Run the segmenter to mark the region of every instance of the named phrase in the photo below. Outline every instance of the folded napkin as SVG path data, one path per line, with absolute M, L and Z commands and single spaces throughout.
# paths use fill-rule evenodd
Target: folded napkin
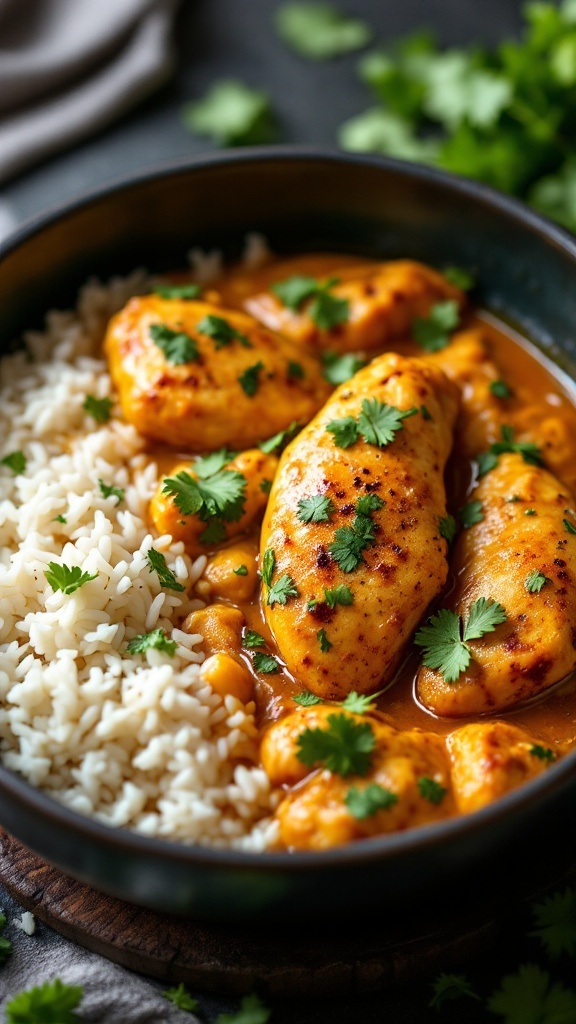
M 0 0 L 0 184 L 42 159 L 92 134 L 115 120 L 167 80 L 174 68 L 171 33 L 178 0 L 33 0 Z

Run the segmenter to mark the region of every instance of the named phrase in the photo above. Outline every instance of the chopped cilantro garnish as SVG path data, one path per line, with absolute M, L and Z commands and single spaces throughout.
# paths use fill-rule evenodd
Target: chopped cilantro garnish
M 305 729 L 298 738 L 296 757 L 310 768 L 320 764 L 331 771 L 345 777 L 351 774 L 366 775 L 370 768 L 370 756 L 376 744 L 376 737 L 369 722 L 358 723 L 347 714 L 335 713 L 327 716 L 327 728 Z
M 360 497 L 356 503 L 355 509 L 359 515 L 370 516 L 375 511 L 379 510 L 385 506 L 385 501 L 375 494 L 367 494 Z
M 199 333 L 209 337 L 215 342 L 216 351 L 230 344 L 235 340 L 239 341 L 242 346 L 250 348 L 252 346 L 248 338 L 234 327 L 225 319 L 211 314 L 208 314 L 196 324 L 196 329 Z
M 576 534 L 576 527 L 569 519 L 563 518 L 563 524 L 566 531 L 571 534 Z
M 67 518 L 63 515 L 61 514 L 55 517 L 54 517 L 53 521 L 65 524 L 67 523 Z
M 93 418 L 96 422 L 104 424 L 111 419 L 112 400 L 107 397 L 100 399 L 91 394 L 87 394 L 82 407 L 85 412 Z
M 285 605 L 290 597 L 296 597 L 299 593 L 294 580 L 287 574 L 283 574 L 269 589 L 267 599 L 267 604 L 272 607 L 276 603 Z
M 247 482 L 244 475 L 235 470 L 220 469 L 207 476 L 207 466 L 197 463 L 194 468 L 204 474 L 199 480 L 182 470 L 172 478 L 165 478 L 162 493 L 172 496 L 176 506 L 183 515 L 197 515 L 201 521 L 209 524 L 200 539 L 204 543 L 217 543 L 226 536 L 225 523 L 238 522 L 243 516 Z M 217 465 L 216 460 L 211 465 Z
M 183 331 L 177 331 L 163 324 L 151 324 L 149 330 L 150 336 L 156 345 L 163 353 L 167 361 L 175 365 L 182 365 L 197 360 L 199 356 L 196 340 Z
M 153 631 L 135 636 L 127 645 L 128 652 L 132 654 L 143 653 L 149 649 L 154 649 L 159 650 L 173 656 L 175 655 L 177 647 L 177 642 L 167 637 L 163 629 L 158 628 Z
M 497 466 L 498 462 L 498 458 L 496 454 L 491 451 L 479 453 L 476 457 L 477 471 L 478 478 L 482 477 Z
M 449 545 L 453 542 L 457 532 L 457 526 L 455 518 L 450 513 L 447 516 L 439 519 L 439 531 L 442 537 L 446 540 Z
M 79 1005 L 83 996 L 83 987 L 64 984 L 58 977 L 50 981 L 30 988 L 12 997 L 5 1005 L 6 1015 L 4 1024 L 81 1024 L 81 1019 L 74 1011 Z
M 346 417 L 339 419 L 330 421 L 326 426 L 326 431 L 332 433 L 334 437 L 334 443 L 341 448 L 347 448 L 355 444 L 360 435 L 358 425 L 355 418 L 351 417 Z
M 235 453 L 224 448 L 219 450 L 198 458 L 194 464 L 194 471 L 196 476 L 201 479 L 205 479 L 213 476 L 230 463 L 235 457 Z
M 273 656 L 265 654 L 264 652 L 258 652 L 254 654 L 253 660 L 253 664 L 256 671 L 266 674 L 276 673 L 279 669 L 279 665 L 277 660 Z
M 512 397 L 513 392 L 507 383 L 503 380 L 498 380 L 490 381 L 489 388 L 490 392 L 496 397 L 503 399 L 507 399 Z
M 447 1002 L 453 1001 L 462 997 L 469 997 L 481 1002 L 480 997 L 471 987 L 466 976 L 441 973 L 433 984 L 433 995 L 428 1006 L 434 1007 L 438 1010 Z
M 523 964 L 515 974 L 505 976 L 500 983 L 500 987 L 489 999 L 487 1005 L 489 1011 L 503 1018 L 502 1024 L 523 1024 L 530 1021 L 539 1024 L 568 1024 L 576 1019 L 576 992 L 567 988 L 560 982 L 552 982 L 549 973 L 534 964 Z
M 301 424 L 293 421 L 287 429 L 278 433 L 264 442 L 260 443 L 259 448 L 267 454 L 282 451 L 286 445 L 290 442 L 301 429 Z
M 431 421 L 433 417 L 425 405 L 421 405 L 419 410 L 422 416 L 425 421 Z
M 215 1024 L 267 1024 L 271 1016 L 271 1011 L 264 1005 L 256 994 L 242 996 L 239 1012 L 221 1013 L 215 1020 Z
M 475 283 L 474 278 L 469 271 L 463 268 L 455 266 L 448 266 L 443 269 L 442 273 L 445 278 L 456 287 L 464 291 L 469 291 L 474 287 Z
M 297 510 L 297 518 L 303 523 L 312 523 L 327 522 L 334 511 L 334 505 L 330 497 L 323 495 L 315 495 L 308 498 L 301 499 L 298 503 Z
M 278 33 L 285 43 L 303 57 L 314 60 L 326 60 L 362 48 L 368 44 L 372 37 L 372 31 L 364 21 L 344 15 L 332 3 L 295 0 L 280 5 L 276 15 L 276 25 Z
M 375 537 L 371 529 L 372 523 L 364 517 L 356 517 L 352 527 L 342 527 L 337 529 L 335 533 L 335 539 L 328 549 L 331 556 L 343 572 L 349 573 L 355 570 L 360 563 L 364 561 L 363 552 L 366 547 L 375 543 Z M 367 521 L 369 528 L 365 526 Z
M 286 279 L 275 283 L 270 286 L 270 290 L 274 293 L 284 306 L 294 312 L 299 310 L 304 301 L 314 296 L 318 287 L 318 283 L 316 279 L 312 277 L 299 275 L 294 275 Z
M 219 146 L 259 144 L 271 140 L 275 134 L 274 119 L 269 100 L 265 92 L 251 88 L 239 80 L 224 79 L 213 83 L 207 94 L 200 99 L 185 105 L 182 111 L 182 116 L 185 127 L 198 134 L 208 136 Z
M 114 497 L 118 499 L 118 505 L 124 500 L 125 491 L 124 490 L 113 485 L 109 485 L 99 478 L 99 484 L 100 490 L 104 498 Z
M 364 714 L 374 709 L 375 701 L 382 691 L 371 694 L 361 694 L 356 691 L 350 691 L 342 703 L 342 708 L 348 711 L 358 714 Z
M 550 761 L 554 761 L 556 757 L 553 751 L 549 748 L 544 747 L 538 744 L 534 744 L 530 749 L 530 754 L 542 760 Z
M 264 368 L 264 364 L 259 360 L 257 363 L 249 367 L 237 378 L 243 390 L 248 397 L 253 397 L 257 392 L 259 385 L 259 377 L 261 372 Z
M 501 430 L 502 440 L 492 444 L 488 452 L 481 453 L 477 458 L 478 472 L 480 478 L 497 465 L 499 455 L 505 453 L 519 453 L 527 464 L 539 466 L 543 465 L 542 455 L 536 444 L 529 442 L 514 442 L 514 429 L 508 425 L 502 425 Z
M 524 515 L 529 516 L 535 516 L 537 515 L 537 511 L 533 508 L 529 508 L 524 511 Z
M 157 285 L 154 289 L 154 293 L 165 299 L 173 299 L 192 300 L 198 298 L 201 293 L 202 289 L 200 285 L 189 283 L 190 284 L 170 285 Z
M 447 793 L 447 789 L 431 777 L 422 776 L 418 781 L 418 788 L 421 796 L 430 802 L 437 805 L 441 803 Z
M 275 553 L 273 549 L 266 549 L 263 556 L 261 574 L 263 582 L 269 587 L 271 586 L 276 563 Z
M 484 518 L 482 501 L 478 500 L 475 500 L 470 502 L 458 511 L 458 517 L 463 528 L 469 528 L 481 522 Z
M 0 460 L 0 464 L 5 466 L 11 470 L 16 475 L 24 473 L 27 465 L 27 460 L 22 451 L 14 451 Z
M 292 699 L 301 706 L 306 707 L 313 706 L 317 704 L 323 703 L 323 699 L 308 691 L 302 691 L 301 693 L 294 695 Z
M 163 996 L 175 1006 L 180 1009 L 192 1012 L 198 1009 L 198 1001 L 192 997 L 182 982 L 177 987 L 173 987 L 164 991 Z
M 43 572 L 49 584 L 55 592 L 59 590 L 68 596 L 88 582 L 95 579 L 99 573 L 90 574 L 82 571 L 80 567 L 75 566 L 71 567 L 51 561 L 48 564 L 48 569 Z
M 419 411 L 416 407 L 403 411 L 374 399 L 364 399 L 362 403 L 362 410 L 357 419 L 350 417 L 330 421 L 326 426 L 326 430 L 334 435 L 334 442 L 339 447 L 346 448 L 352 446 L 361 435 L 366 442 L 381 447 L 385 447 L 394 440 L 396 433 L 403 427 L 403 420 L 414 415 Z
M 233 570 L 234 574 L 238 576 L 242 576 L 243 577 L 248 575 L 248 570 L 246 565 L 242 564 Z
M 456 300 L 446 300 L 433 305 L 427 317 L 423 318 L 415 318 L 412 325 L 413 336 L 416 341 L 425 351 L 436 352 L 446 347 L 450 340 L 450 332 L 458 326 L 460 320 L 458 304 Z
M 311 300 L 308 312 L 313 322 L 322 330 L 328 330 L 339 324 L 347 321 L 349 316 L 349 305 L 348 300 L 337 297 L 329 293 L 329 288 L 338 283 L 338 278 L 331 278 L 322 283 L 311 277 L 296 275 L 271 285 L 271 289 L 285 306 L 296 313 L 305 301 Z
M 317 633 L 317 637 L 320 647 L 321 653 L 328 653 L 333 646 L 333 645 L 328 638 L 325 630 L 322 627 Z
M 495 601 L 481 597 L 471 607 L 462 634 L 462 622 L 457 613 L 444 608 L 429 618 L 428 623 L 415 634 L 414 643 L 424 649 L 423 666 L 439 671 L 447 683 L 455 682 L 469 665 L 472 655 L 468 642 L 479 638 L 495 629 L 497 625 L 506 621 L 507 616 L 502 606 Z
M 363 789 L 353 787 L 349 789 L 344 799 L 345 804 L 352 815 L 359 820 L 372 816 L 381 810 L 388 810 L 398 802 L 398 795 L 376 783 L 372 783 Z
M 339 355 L 337 353 L 329 351 L 322 353 L 323 373 L 324 378 L 332 385 L 337 386 L 347 381 L 357 372 L 366 365 L 366 360 L 360 358 L 354 354 L 350 353 Z
M 345 585 L 339 585 L 330 589 L 324 588 L 325 600 L 329 607 L 333 609 L 338 604 L 345 606 L 353 604 L 354 598 L 353 594 L 349 587 Z
M 246 648 L 251 649 L 261 647 L 266 645 L 266 640 L 262 635 L 255 631 L 251 630 L 247 630 L 244 636 L 243 644 Z
M 178 582 L 174 573 L 168 568 L 165 557 L 162 553 L 151 547 L 147 554 L 147 558 L 150 572 L 156 571 L 161 586 L 180 592 L 185 590 L 184 586 Z
M 259 484 L 259 488 L 265 495 L 269 495 L 272 487 L 272 481 L 268 479 L 262 479 Z
M 287 371 L 289 379 L 297 379 L 301 380 L 305 378 L 305 372 L 304 368 L 300 362 L 294 361 L 289 361 L 287 365 Z
M 532 905 L 532 912 L 536 928 L 528 934 L 538 938 L 550 958 L 557 959 L 563 954 L 573 957 L 576 953 L 576 890 L 571 886 L 553 893 L 542 901 Z
M 546 584 L 551 582 L 550 578 L 549 578 L 539 570 L 533 569 L 529 574 L 524 583 L 525 589 L 530 593 L 539 593 Z
M 348 321 L 349 317 L 349 303 L 347 299 L 337 297 L 331 294 L 326 290 L 320 289 L 310 304 L 309 313 L 311 318 L 316 325 L 322 330 L 330 330 L 340 324 Z

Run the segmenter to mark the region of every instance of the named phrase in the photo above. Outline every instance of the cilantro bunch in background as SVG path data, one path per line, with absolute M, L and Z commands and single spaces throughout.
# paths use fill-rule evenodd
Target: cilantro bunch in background
M 474 45 L 458 49 L 441 50 L 426 30 L 367 54 L 359 63 L 359 73 L 379 103 L 341 126 L 338 140 L 343 149 L 376 152 L 429 164 L 484 182 L 506 193 L 514 194 L 568 228 L 576 232 L 576 0 L 565 0 L 559 5 L 532 1 L 523 7 L 524 30 L 519 41 L 506 41 L 491 50 Z

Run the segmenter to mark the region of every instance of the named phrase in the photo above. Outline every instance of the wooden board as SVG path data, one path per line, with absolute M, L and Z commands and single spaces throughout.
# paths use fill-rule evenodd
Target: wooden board
M 317 997 L 377 992 L 453 969 L 477 956 L 494 944 L 502 923 L 493 906 L 481 917 L 435 922 L 413 935 L 414 927 L 408 914 L 402 927 L 395 924 L 393 934 L 387 933 L 381 913 L 357 927 L 331 925 L 328 932 L 304 922 L 298 929 L 275 925 L 250 927 L 199 924 L 173 916 L 164 915 L 111 898 L 59 872 L 0 830 L 0 879 L 15 898 L 42 921 L 72 941 L 134 971 L 169 983 L 183 983 L 200 990 L 235 996 L 255 990 L 279 996 Z M 572 867 L 553 878 L 554 886 L 576 880 L 576 870 Z M 549 888 L 540 882 L 538 895 Z

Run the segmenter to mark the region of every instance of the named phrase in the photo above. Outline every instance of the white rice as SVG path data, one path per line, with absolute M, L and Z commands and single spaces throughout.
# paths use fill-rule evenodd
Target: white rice
M 191 589 L 207 564 L 203 556 L 192 562 L 181 544 L 152 534 L 146 523 L 146 507 L 158 481 L 158 469 L 145 454 L 145 442 L 131 426 L 115 417 L 100 427 L 82 409 L 87 394 L 113 397 L 101 346 L 106 321 L 132 294 L 148 290 L 147 276 L 139 271 L 126 280 L 89 283 L 81 292 L 77 312 L 50 312 L 43 333 L 31 333 L 25 338 L 32 361 L 22 352 L 3 358 L 0 367 L 0 427 L 3 440 L 1 456 L 23 450 L 28 463 L 22 476 L 0 466 L 0 747 L 4 764 L 69 807 L 108 824 L 178 841 L 249 850 L 263 850 L 275 842 L 276 826 L 271 816 L 277 800 L 259 763 L 254 704 L 244 705 L 230 695 L 223 700 L 201 679 L 199 638 L 174 627 L 201 602 L 190 598 Z M 99 575 L 70 595 L 52 591 L 43 572 L 52 560 Z M 129 656 L 126 646 L 132 637 L 160 627 L 178 644 L 175 658 L 155 650 Z M 151 546 L 162 553 L 186 592 L 163 589 L 146 559 Z M 102 497 L 99 480 L 125 489 L 124 501 Z M 197 269 L 203 261 L 194 254 Z

